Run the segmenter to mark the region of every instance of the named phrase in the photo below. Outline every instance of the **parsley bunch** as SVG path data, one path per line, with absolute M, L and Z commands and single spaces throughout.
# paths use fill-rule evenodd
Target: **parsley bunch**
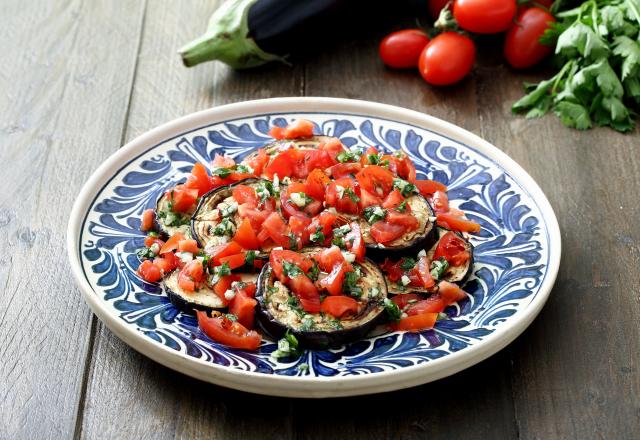
M 595 125 L 608 126 L 624 133 L 635 127 L 635 117 L 640 108 L 640 0 L 589 0 L 572 9 L 557 13 L 558 22 L 553 24 L 540 39 L 543 44 L 555 45 L 555 58 L 562 67 L 556 75 L 537 84 L 526 84 L 527 94 L 513 105 L 512 110 L 516 113 L 526 113 L 527 118 L 539 117 L 551 110 L 560 117 L 564 125 L 582 130 L 590 128 Z

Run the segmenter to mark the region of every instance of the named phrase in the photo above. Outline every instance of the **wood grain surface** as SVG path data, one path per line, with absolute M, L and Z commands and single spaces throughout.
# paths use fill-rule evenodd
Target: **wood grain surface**
M 640 230 L 637 226 L 640 185 L 640 138 L 637 131 L 626 136 L 604 129 L 581 132 L 564 128 L 555 117 L 529 121 L 510 115 L 510 104 L 522 94 L 521 83 L 542 78 L 544 72 L 514 73 L 501 63 L 498 39 L 481 40 L 478 66 L 471 77 L 453 88 L 429 88 L 416 73 L 384 70 L 377 58 L 377 42 L 388 29 L 376 29 L 290 67 L 276 65 L 238 73 L 217 62 L 186 70 L 174 52 L 202 30 L 216 2 L 203 0 L 25 2 L 4 1 L 0 26 L 0 138 L 0 187 L 0 438 L 127 438 L 146 439 L 183 438 L 323 438 L 538 439 L 572 438 L 639 439 L 640 428 Z M 503 351 L 466 371 L 430 384 L 391 393 L 353 398 L 312 400 L 275 398 L 246 394 L 197 381 L 152 362 L 122 343 L 92 315 L 71 278 L 64 242 L 67 219 L 75 196 L 92 171 L 122 144 L 163 122 L 201 109 L 249 99 L 303 95 L 347 97 L 388 103 L 428 113 L 472 130 L 509 154 L 532 175 L 548 196 L 561 225 L 563 253 L 560 273 L 548 303 L 528 330 Z

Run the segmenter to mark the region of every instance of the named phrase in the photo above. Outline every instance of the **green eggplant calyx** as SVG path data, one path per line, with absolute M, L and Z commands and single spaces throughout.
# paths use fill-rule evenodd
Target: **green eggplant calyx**
M 178 51 L 185 66 L 190 67 L 206 61 L 219 60 L 237 69 L 249 68 L 258 66 L 276 60 L 286 62 L 285 58 L 280 56 L 263 51 L 249 35 L 248 22 L 248 15 L 250 8 L 257 0 L 229 0 L 222 4 L 213 14 L 210 19 L 207 32 L 202 36 L 184 46 Z

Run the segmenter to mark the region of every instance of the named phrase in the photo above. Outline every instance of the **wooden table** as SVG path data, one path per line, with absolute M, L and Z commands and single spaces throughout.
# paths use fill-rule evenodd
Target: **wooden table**
M 542 75 L 513 73 L 503 66 L 496 46 L 487 46 L 472 77 L 451 89 L 432 89 L 414 72 L 385 71 L 377 57 L 377 43 L 384 30 L 317 55 L 305 63 L 237 73 L 216 62 L 190 69 L 182 68 L 175 50 L 201 32 L 213 6 L 206 0 L 176 2 L 153 0 L 27 2 L 8 0 L 0 17 L 0 188 L 0 438 L 241 438 L 483 438 L 581 438 L 631 439 L 640 437 L 640 231 L 638 227 L 640 183 L 640 143 L 638 131 L 624 136 L 607 129 L 580 132 L 563 127 L 555 116 L 529 121 L 510 115 L 510 104 L 521 95 L 521 83 Z M 246 394 L 203 383 L 160 366 L 135 352 L 107 330 L 86 306 L 71 276 L 65 245 L 65 229 L 73 199 L 95 168 L 124 143 L 161 123 L 197 110 L 241 100 L 297 95 L 334 96 L 379 101 L 421 111 L 452 122 L 485 137 L 520 163 L 541 184 L 557 214 L 563 234 L 563 256 L 559 276 L 547 305 L 529 329 L 510 346 L 479 365 L 435 383 L 383 395 L 327 400 L 295 400 Z

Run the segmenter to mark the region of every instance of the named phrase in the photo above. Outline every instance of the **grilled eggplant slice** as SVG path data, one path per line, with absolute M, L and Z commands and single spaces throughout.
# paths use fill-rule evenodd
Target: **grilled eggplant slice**
M 156 202 L 155 217 L 156 229 L 160 232 L 169 236 L 173 235 L 178 232 L 187 233 L 189 229 L 190 220 L 192 213 L 175 213 L 170 208 L 170 203 L 166 193 L 163 193 Z
M 178 276 L 179 270 L 175 270 L 165 278 L 163 282 L 165 291 L 170 301 L 175 307 L 184 312 L 190 314 L 195 314 L 196 309 L 209 312 L 226 308 L 226 304 L 211 288 L 203 287 L 194 292 L 187 292 L 180 288 L 178 281 Z M 256 282 L 259 274 L 249 273 L 240 274 L 242 282 Z
M 473 246 L 463 235 L 458 232 L 449 230 L 441 227 L 436 227 L 436 232 L 438 237 L 438 241 L 447 233 L 452 232 L 462 239 L 465 245 L 466 250 L 470 253 L 470 258 L 464 265 L 452 267 L 449 267 L 442 277 L 442 280 L 458 284 L 460 285 L 464 284 L 473 271 L 474 250 Z M 396 283 L 391 282 L 385 275 L 385 279 L 387 282 L 389 294 L 393 295 L 397 294 L 412 293 L 416 293 L 428 295 L 432 293 L 423 289 L 410 286 L 400 286 Z M 431 262 L 438 244 L 437 241 L 427 252 L 427 256 Z M 414 257 L 417 254 L 410 254 Z
M 240 224 L 240 218 L 237 212 L 237 204 L 233 198 L 232 193 L 234 186 L 241 184 L 257 188 L 263 180 L 254 178 L 249 178 L 237 182 L 232 185 L 216 188 L 203 195 L 196 209 L 191 218 L 191 235 L 198 242 L 201 247 L 205 249 L 228 242 L 233 236 L 235 232 L 235 228 Z M 229 220 L 224 229 L 217 228 L 221 223 L 225 217 Z M 224 215 L 225 210 L 229 215 Z
M 339 346 L 363 338 L 379 323 L 385 318 L 385 309 L 383 301 L 387 296 L 387 289 L 384 277 L 377 265 L 369 259 L 362 263 L 354 263 L 354 267 L 358 267 L 362 275 L 358 283 L 364 292 L 359 300 L 360 310 L 357 314 L 340 319 L 321 313 L 307 313 L 297 306 L 297 298 L 290 290 L 276 279 L 269 264 L 264 266 L 258 280 L 256 298 L 258 302 L 257 321 L 262 329 L 274 339 L 281 339 L 288 329 L 298 340 L 302 347 L 313 349 L 320 349 Z M 317 253 L 318 249 L 308 249 L 305 253 Z

